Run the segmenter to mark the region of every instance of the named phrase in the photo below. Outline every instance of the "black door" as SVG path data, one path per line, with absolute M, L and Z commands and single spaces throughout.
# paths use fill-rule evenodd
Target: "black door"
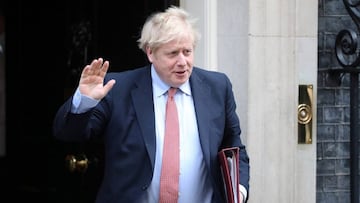
M 94 58 L 102 57 L 110 61 L 110 71 L 121 71 L 147 65 L 146 57 L 137 47 L 136 41 L 139 36 L 140 29 L 147 16 L 154 11 L 162 10 L 171 4 L 178 5 L 178 1 L 160 0 L 138 0 L 128 1 L 92 0 L 36 1 L 7 0 L 4 5 L 6 25 L 6 137 L 7 150 L 6 156 L 0 158 L 1 178 L 0 202 L 17 202 L 26 201 L 59 203 L 84 202 L 93 202 L 102 176 L 102 148 L 101 141 L 94 140 L 90 143 L 65 143 L 55 140 L 52 136 L 52 127 L 53 119 L 57 109 L 72 92 L 76 86 L 79 74 L 82 68 Z M 76 161 L 87 158 L 87 170 L 82 170 L 80 162 L 72 162 L 65 159 L 73 154 Z M 77 163 L 77 167 L 70 169 L 68 163 Z

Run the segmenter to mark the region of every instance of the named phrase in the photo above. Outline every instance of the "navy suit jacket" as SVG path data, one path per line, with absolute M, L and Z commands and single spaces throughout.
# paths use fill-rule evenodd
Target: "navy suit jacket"
M 104 83 L 111 79 L 115 79 L 116 83 L 106 97 L 95 107 L 86 113 L 74 114 L 70 113 L 72 98 L 68 99 L 59 109 L 54 121 L 54 136 L 59 139 L 67 141 L 77 141 L 86 140 L 94 136 L 104 136 L 104 154 L 105 158 L 104 177 L 97 196 L 97 202 L 127 203 L 136 202 L 150 185 L 154 169 L 156 145 L 155 136 L 155 120 L 150 66 L 140 68 L 123 72 L 107 74 Z M 190 84 L 194 102 L 201 145 L 210 179 L 214 189 L 213 202 L 224 202 L 223 188 L 217 152 L 224 147 L 236 146 L 240 148 L 240 183 L 249 190 L 249 160 L 245 148 L 240 139 L 241 132 L 231 83 L 226 75 L 222 73 L 204 70 L 200 68 L 194 67 L 190 80 Z

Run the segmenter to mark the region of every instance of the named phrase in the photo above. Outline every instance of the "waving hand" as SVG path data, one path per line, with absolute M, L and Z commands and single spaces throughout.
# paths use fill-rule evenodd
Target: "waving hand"
M 90 65 L 86 65 L 81 74 L 81 75 L 79 83 L 79 89 L 81 93 L 82 94 L 91 98 L 99 100 L 106 96 L 106 95 L 111 89 L 115 83 L 115 79 L 109 80 L 105 85 L 104 82 L 104 78 L 108 70 L 109 66 L 109 62 L 107 61 L 104 62 L 102 58 L 100 58 L 92 61 Z

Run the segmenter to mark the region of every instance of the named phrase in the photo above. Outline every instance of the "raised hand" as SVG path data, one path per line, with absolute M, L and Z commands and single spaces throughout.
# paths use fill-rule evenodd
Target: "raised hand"
M 115 79 L 109 80 L 104 86 L 104 78 L 108 70 L 109 66 L 109 62 L 107 61 L 104 62 L 102 58 L 100 58 L 92 61 L 90 65 L 86 65 L 81 74 L 80 80 L 79 83 L 79 87 L 80 93 L 86 96 L 99 100 L 103 98 L 108 93 L 115 83 Z

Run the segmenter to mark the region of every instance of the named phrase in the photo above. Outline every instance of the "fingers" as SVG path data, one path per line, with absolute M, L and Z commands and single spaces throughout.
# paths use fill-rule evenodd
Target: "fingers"
M 90 65 L 90 67 L 94 73 L 97 73 L 106 72 L 109 66 L 109 62 L 107 61 L 104 62 L 103 58 L 97 58 L 99 59 L 94 59 Z
M 104 77 L 108 70 L 109 66 L 109 62 L 107 61 L 105 61 L 102 65 L 100 69 L 99 70 L 99 74 L 103 77 Z
M 85 66 L 83 73 L 87 75 L 98 75 L 104 77 L 106 73 L 108 70 L 109 66 L 109 62 L 107 61 L 104 62 L 103 58 L 97 58 L 99 59 L 94 59 L 91 63 L 91 64 Z

